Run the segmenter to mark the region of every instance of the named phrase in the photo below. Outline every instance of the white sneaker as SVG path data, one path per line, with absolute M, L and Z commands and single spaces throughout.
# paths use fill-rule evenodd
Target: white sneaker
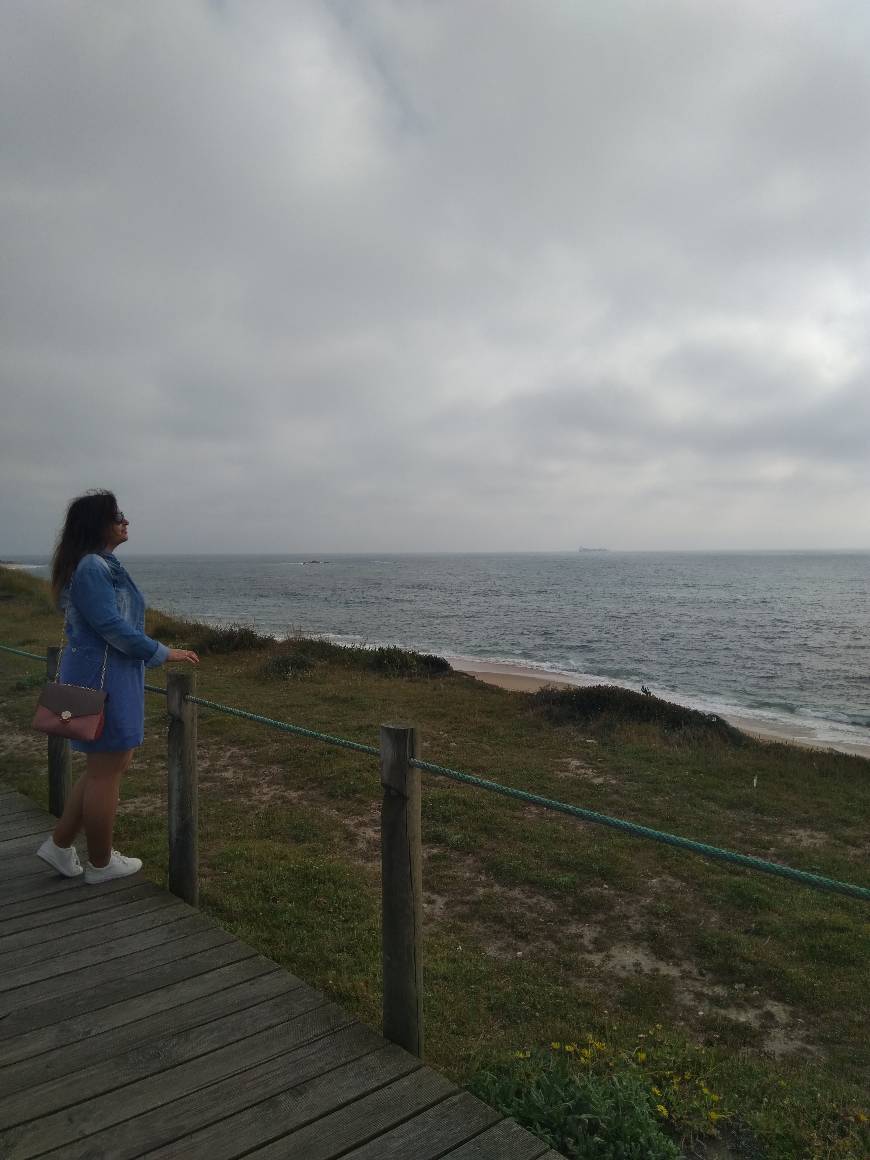
M 142 862 L 139 858 L 125 856 L 112 849 L 109 862 L 103 867 L 95 867 L 89 861 L 85 863 L 84 874 L 84 879 L 87 884 L 96 885 L 114 879 L 129 876 L 138 872 L 142 867 Z
M 64 848 L 56 845 L 50 835 L 36 852 L 36 855 L 66 877 L 78 877 L 84 872 L 80 863 L 77 852 L 74 846 Z

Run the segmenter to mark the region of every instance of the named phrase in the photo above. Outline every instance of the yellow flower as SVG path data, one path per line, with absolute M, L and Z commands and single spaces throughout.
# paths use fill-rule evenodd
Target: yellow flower
M 666 1107 L 663 1104 L 659 1103 L 656 1106 L 656 1110 L 662 1118 L 668 1118 L 668 1112 Z
M 721 1118 L 721 1114 L 715 1111 L 709 1111 L 708 1116 L 709 1120 L 714 1123 Z
M 652 1094 L 656 1096 L 661 1096 L 662 1094 L 661 1090 L 657 1086 L 653 1086 L 651 1089 Z
M 561 1046 L 561 1043 L 557 1041 L 553 1041 L 549 1044 L 553 1050 L 560 1050 Z
M 647 1057 L 646 1052 L 642 1051 L 638 1051 L 636 1055 L 637 1062 L 641 1064 L 645 1062 Z
M 856 1118 L 859 1123 L 864 1124 L 870 1122 L 870 1118 L 863 1112 L 859 1111 Z
M 715 1093 L 711 1092 L 710 1091 L 709 1095 L 712 1101 L 719 1102 L 721 1096 Z
M 564 1050 L 569 1053 L 573 1053 L 577 1050 L 576 1044 L 572 1043 L 564 1044 Z

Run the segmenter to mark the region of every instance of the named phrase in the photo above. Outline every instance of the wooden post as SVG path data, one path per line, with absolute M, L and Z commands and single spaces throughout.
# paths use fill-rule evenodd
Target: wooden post
M 381 820 L 382 886 L 383 1014 L 383 1035 L 422 1059 L 423 1053 L 422 974 L 422 880 L 420 771 L 408 764 L 417 754 L 416 730 L 406 726 L 382 725 L 380 730 L 381 778 L 384 789 Z
M 49 735 L 47 739 L 49 812 L 56 817 L 60 817 L 63 813 L 66 801 L 72 786 L 72 767 L 69 741 L 65 738 Z M 54 646 L 48 648 L 46 654 L 47 678 L 54 681 L 57 670 L 60 647 Z
M 193 906 L 198 905 L 198 783 L 196 759 L 197 724 L 197 707 L 183 698 L 195 692 L 195 678 L 193 672 L 169 671 L 167 675 L 167 705 L 169 717 L 168 738 L 168 818 L 169 840 L 169 890 Z

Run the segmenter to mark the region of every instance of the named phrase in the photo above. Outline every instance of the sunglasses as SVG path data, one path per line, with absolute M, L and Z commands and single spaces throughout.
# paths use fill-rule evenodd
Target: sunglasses
M 119 512 L 112 518 L 112 522 L 116 524 L 128 523 L 129 522 L 126 518 L 123 512 Z

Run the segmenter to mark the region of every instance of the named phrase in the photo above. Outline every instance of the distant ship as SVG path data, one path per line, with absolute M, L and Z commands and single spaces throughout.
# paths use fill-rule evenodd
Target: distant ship
M 601 547 L 588 547 L 580 546 L 577 551 L 581 553 L 598 552 L 600 553 L 609 551 L 609 549 Z

